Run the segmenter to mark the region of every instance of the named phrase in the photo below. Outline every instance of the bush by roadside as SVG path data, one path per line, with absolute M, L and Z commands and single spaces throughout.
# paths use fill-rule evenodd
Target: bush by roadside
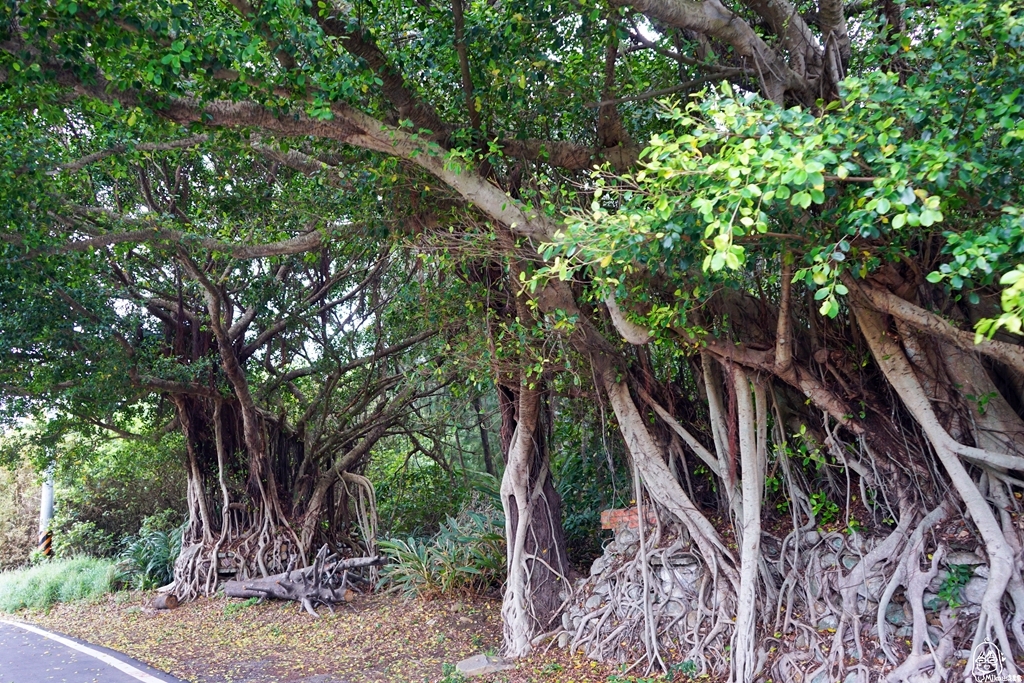
M 184 448 L 178 435 L 171 435 L 157 443 L 125 440 L 102 442 L 71 434 L 61 442 L 63 464 L 57 471 L 55 516 L 52 524 L 54 551 L 59 558 L 83 555 L 114 558 L 136 536 L 147 517 L 171 514 L 179 521 L 185 514 L 185 478 L 181 454 Z
M 125 548 L 119 556 L 120 566 L 128 576 L 128 580 L 134 588 L 141 590 L 150 590 L 169 583 L 173 580 L 174 565 L 181 550 L 181 544 L 185 526 L 181 524 L 180 514 L 173 510 L 165 510 L 157 514 L 145 518 L 137 535 L 126 540 Z
M 0 573 L 0 611 L 13 612 L 23 608 L 46 609 L 58 602 L 68 602 L 82 600 L 95 600 L 117 589 L 123 582 L 123 577 L 113 560 L 85 557 L 78 557 L 44 562 L 28 568 Z

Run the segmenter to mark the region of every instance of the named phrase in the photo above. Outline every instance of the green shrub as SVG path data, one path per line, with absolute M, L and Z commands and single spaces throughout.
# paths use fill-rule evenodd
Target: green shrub
M 963 595 L 962 590 L 973 576 L 974 568 L 969 565 L 957 565 L 955 564 L 948 567 L 948 575 L 943 581 L 937 594 L 938 599 L 946 602 L 949 606 L 951 610 L 955 610 L 962 606 Z
M 380 547 L 392 561 L 381 569 L 381 583 L 408 595 L 427 598 L 485 591 L 500 586 L 504 579 L 506 566 L 503 521 L 491 508 L 485 512 L 465 511 L 457 518 L 449 517 L 435 536 L 426 542 L 411 538 L 406 540 L 394 539 L 380 542 Z
M 435 533 L 448 516 L 456 515 L 467 503 L 471 493 L 461 472 L 457 474 L 447 472 L 435 462 L 419 454 L 407 458 L 400 450 L 383 449 L 374 453 L 367 475 L 374 483 L 382 534 L 398 537 L 424 537 Z
M 54 551 L 59 558 L 83 555 L 115 558 L 126 540 L 136 534 L 146 518 L 173 508 L 177 520 L 185 514 L 185 475 L 180 452 L 183 448 L 178 435 L 171 435 L 158 443 L 127 441 L 97 442 L 83 437 L 71 436 L 62 441 L 57 478 L 55 516 L 52 523 Z
M 35 544 L 39 509 L 40 472 L 55 467 L 54 516 L 50 524 L 55 557 L 70 558 L 81 555 L 113 558 L 123 546 L 124 539 L 136 533 L 145 518 L 167 509 L 177 510 L 179 518 L 186 513 L 186 477 L 183 465 L 184 442 L 181 434 L 171 433 L 158 440 L 111 439 L 87 427 L 83 429 L 65 419 L 56 418 L 48 421 L 34 422 L 0 435 L 0 569 L 23 564 Z M 132 430 L 146 434 L 147 426 L 139 421 Z
M 69 558 L 79 556 L 102 557 L 110 557 L 114 555 L 118 546 L 117 537 L 112 533 L 101 528 L 93 521 L 69 521 L 59 516 L 51 526 L 54 530 L 53 535 L 53 549 L 56 556 L 62 558 Z
M 148 590 L 170 583 L 173 579 L 174 564 L 180 554 L 184 525 L 177 526 L 180 520 L 179 514 L 173 510 L 166 510 L 160 513 L 145 518 L 137 536 L 130 539 L 120 557 L 120 566 L 129 575 L 131 584 L 137 589 Z
M 465 575 L 464 582 L 469 589 L 480 591 L 500 585 L 504 582 L 506 569 L 506 551 L 503 518 L 489 509 L 484 512 L 466 511 L 456 519 L 449 518 L 436 536 L 437 552 L 443 568 L 450 568 L 450 574 Z M 456 584 L 452 589 L 457 590 L 462 587 Z
M 410 538 L 406 540 L 394 539 L 381 541 L 378 546 L 391 561 L 381 569 L 381 583 L 390 585 L 393 589 L 398 590 L 410 596 L 428 596 L 438 592 L 437 573 L 431 548 L 425 543 Z
M 22 608 L 45 609 L 58 602 L 68 602 L 82 600 L 94 600 L 117 589 L 122 582 L 123 576 L 112 560 L 86 557 L 50 561 L 24 569 L 0 573 L 0 611 L 13 612 Z

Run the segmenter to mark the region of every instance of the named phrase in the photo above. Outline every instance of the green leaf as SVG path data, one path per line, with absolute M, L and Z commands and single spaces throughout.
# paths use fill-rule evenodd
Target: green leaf
M 1002 285 L 1011 285 L 1019 281 L 1024 275 L 1024 271 L 1019 268 L 1009 271 L 1002 276 L 998 282 Z
M 812 202 L 812 196 L 807 192 L 802 191 L 794 194 L 791 199 L 791 204 L 806 209 L 809 207 Z

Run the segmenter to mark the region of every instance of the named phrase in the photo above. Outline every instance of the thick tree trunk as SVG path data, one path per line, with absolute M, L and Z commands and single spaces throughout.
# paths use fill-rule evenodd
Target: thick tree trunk
M 547 434 L 542 414 L 542 391 L 525 383 L 516 390 L 501 387 L 502 433 L 510 435 L 503 447 L 506 463 L 501 489 L 506 526 L 508 575 L 503 605 L 506 653 L 512 657 L 524 656 L 532 650 L 534 637 L 543 633 L 557 616 L 562 602 L 559 594 L 568 589 L 568 563 L 561 519 L 561 501 L 551 479 Z
M 292 473 L 304 459 L 304 445 L 279 424 L 257 415 L 265 444 L 260 467 L 265 474 L 276 467 L 283 473 L 274 489 L 274 501 L 264 494 L 269 488 L 243 485 L 253 460 L 244 436 L 244 415 L 237 401 L 177 396 L 178 420 L 185 430 L 188 457 L 187 466 L 190 524 L 184 539 L 184 548 L 175 567 L 174 592 L 179 599 L 188 600 L 203 594 L 212 595 L 225 577 L 240 579 L 278 574 L 290 567 L 304 567 L 312 558 L 316 544 L 337 542 L 337 530 L 322 526 L 328 507 L 319 495 L 328 493 L 303 486 Z M 372 486 L 363 478 L 348 472 L 348 468 L 361 458 L 386 429 L 386 425 L 372 431 L 335 461 L 330 483 L 352 489 L 344 505 L 353 507 L 352 521 L 357 524 L 365 547 L 356 552 L 375 553 L 376 508 Z

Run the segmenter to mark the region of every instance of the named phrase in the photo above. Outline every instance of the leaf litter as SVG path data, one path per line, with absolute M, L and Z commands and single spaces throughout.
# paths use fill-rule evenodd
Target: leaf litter
M 460 679 L 451 673 L 456 662 L 476 654 L 497 654 L 501 644 L 500 600 L 482 599 L 455 602 L 411 600 L 392 594 L 358 595 L 353 603 L 336 607 L 333 615 L 324 609 L 319 620 L 299 611 L 294 603 L 202 598 L 165 612 L 147 607 L 155 594 L 138 592 L 111 595 L 98 602 L 58 604 L 47 612 L 21 611 L 17 616 L 48 629 L 117 650 L 191 683 L 451 683 Z M 471 680 L 483 683 L 604 683 L 617 669 L 553 647 L 545 652 L 543 645 L 535 655 L 516 662 L 516 669 Z

